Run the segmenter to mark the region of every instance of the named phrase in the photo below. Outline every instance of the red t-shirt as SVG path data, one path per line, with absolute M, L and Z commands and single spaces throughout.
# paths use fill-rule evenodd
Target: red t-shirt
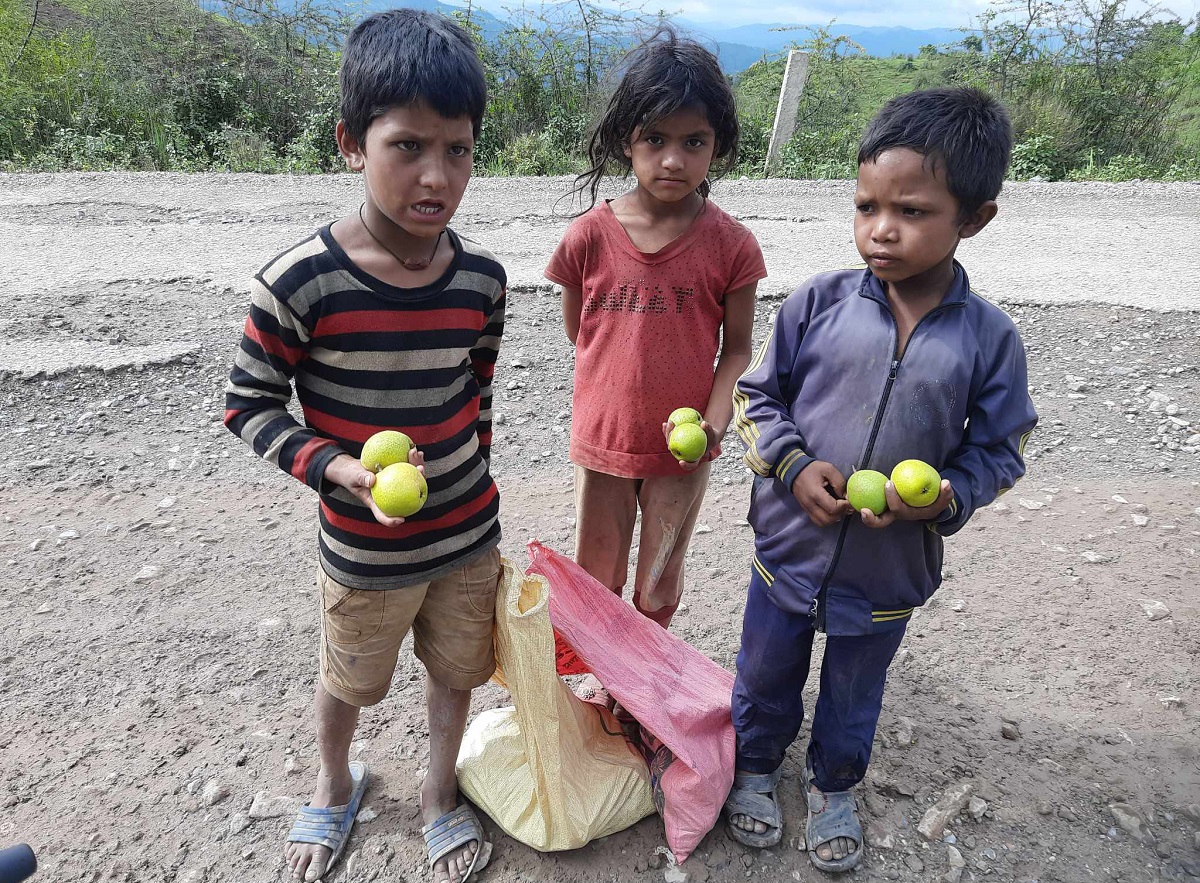
M 544 273 L 550 281 L 582 290 L 583 304 L 577 341 L 570 454 L 572 461 L 586 468 L 630 478 L 678 474 L 679 463 L 667 450 L 660 426 L 675 408 L 692 407 L 704 413 L 710 397 L 727 292 L 767 276 L 760 247 L 751 231 L 710 201 L 687 230 L 653 255 L 637 250 L 606 201 L 572 222 Z

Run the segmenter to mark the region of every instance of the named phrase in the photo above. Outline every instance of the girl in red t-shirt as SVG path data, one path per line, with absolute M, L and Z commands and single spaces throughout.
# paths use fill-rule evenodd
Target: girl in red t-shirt
M 562 286 L 564 325 L 576 353 L 570 457 L 575 464 L 577 520 L 576 561 L 619 595 L 627 581 L 629 554 L 639 507 L 642 518 L 633 601 L 643 614 L 666 627 L 678 605 L 683 587 L 683 564 L 714 459 L 732 416 L 734 383 L 749 363 L 756 285 L 766 274 L 761 251 L 752 233 L 709 200 L 709 179 L 728 172 L 735 162 L 738 128 L 733 94 L 712 53 L 664 27 L 627 57 L 625 71 L 590 141 L 591 170 L 578 178 L 576 192 L 590 191 L 592 208 L 572 222 L 546 270 L 546 277 Z M 696 408 L 702 415 L 708 450 L 696 464 L 677 460 L 668 450 L 669 414 L 681 407 Z M 602 179 L 615 169 L 636 176 L 636 187 L 616 199 L 596 202 Z

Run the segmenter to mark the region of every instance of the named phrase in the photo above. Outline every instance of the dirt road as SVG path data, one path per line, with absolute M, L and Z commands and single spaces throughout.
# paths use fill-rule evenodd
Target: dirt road
M 37 880 L 262 881 L 281 879 L 280 840 L 316 769 L 308 710 L 315 668 L 314 497 L 260 461 L 220 425 L 223 383 L 246 309 L 246 279 L 273 254 L 358 201 L 355 177 L 114 175 L 0 176 L 0 232 L 8 285 L 0 314 L 0 513 L 0 843 L 31 841 L 44 863 Z M 1030 444 L 1028 478 L 948 544 L 945 585 L 912 624 L 892 673 L 873 766 L 862 789 L 871 843 L 858 879 L 916 881 L 990 878 L 1008 881 L 1183 880 L 1200 878 L 1200 291 L 1190 268 L 1200 184 L 1010 185 L 997 223 L 960 252 L 977 289 L 1008 307 L 1025 335 L 1041 426 Z M 512 308 L 498 375 L 496 473 L 503 494 L 504 552 L 520 562 L 530 536 L 570 552 L 573 513 L 566 436 L 570 410 L 571 354 L 540 271 L 566 222 L 565 179 L 476 180 L 455 226 L 494 250 L 510 268 Z M 370 761 L 376 778 L 338 880 L 426 880 L 415 791 L 427 758 L 420 667 L 403 657 L 390 698 L 364 716 L 355 753 Z M 853 263 L 849 184 L 745 181 L 720 184 L 715 198 L 757 232 L 769 263 L 755 334 L 760 340 L 781 297 L 811 272 Z M 721 664 L 733 667 L 746 579 L 748 473 L 733 455 L 719 459 L 691 556 L 689 586 L 675 630 Z M 538 855 L 491 828 L 497 852 L 485 881 L 664 880 L 662 822 L 654 818 L 572 854 Z M 795 845 L 803 820 L 798 749 L 784 768 L 785 841 L 764 854 L 743 851 L 718 826 L 683 869 L 690 881 L 821 880 Z M 953 821 L 943 839 L 927 843 L 915 829 L 932 802 L 965 781 L 984 803 Z M 477 710 L 507 701 L 491 685 L 476 696 Z

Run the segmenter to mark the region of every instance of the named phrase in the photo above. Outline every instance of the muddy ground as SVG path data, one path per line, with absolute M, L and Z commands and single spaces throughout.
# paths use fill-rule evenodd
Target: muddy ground
M 275 252 L 358 203 L 355 177 L 111 175 L 0 176 L 0 231 L 7 282 L 0 306 L 0 561 L 0 845 L 28 840 L 40 853 L 40 880 L 264 881 L 281 879 L 280 841 L 294 802 L 306 796 L 316 765 L 308 711 L 316 663 L 315 500 L 306 488 L 255 458 L 220 425 L 223 383 L 246 309 L 246 279 Z M 889 686 L 873 764 L 862 793 L 870 833 L 859 880 L 1143 881 L 1200 879 L 1200 289 L 1191 268 L 1199 184 L 1010 185 L 997 223 L 961 250 L 976 287 L 1011 310 L 1025 336 L 1041 426 L 1029 446 L 1027 479 L 948 543 L 945 586 L 911 624 Z M 565 224 L 564 179 L 476 180 L 455 226 L 493 249 L 511 270 L 511 312 L 497 379 L 495 470 L 503 495 L 504 553 L 519 561 L 531 536 L 570 552 L 573 512 L 567 446 L 572 358 L 541 270 Z M 364 715 L 354 752 L 372 763 L 374 781 L 337 880 L 426 880 L 415 791 L 427 758 L 420 667 L 403 655 L 390 698 Z M 760 340 L 782 295 L 812 272 L 853 263 L 848 183 L 738 181 L 719 185 L 714 196 L 760 236 L 771 277 L 762 285 L 756 336 Z M 730 669 L 736 652 L 751 539 L 744 518 L 750 481 L 732 435 L 714 471 L 675 631 Z M 662 822 L 655 818 L 570 854 L 539 855 L 488 826 L 497 847 L 484 881 L 680 880 L 661 858 Z M 803 820 L 797 747 L 781 786 L 787 829 L 780 847 L 754 854 L 734 844 L 719 825 L 681 870 L 693 881 L 822 879 L 796 847 Z M 931 843 L 915 830 L 931 803 L 967 782 L 979 799 Z M 476 710 L 507 702 L 492 685 L 477 693 Z

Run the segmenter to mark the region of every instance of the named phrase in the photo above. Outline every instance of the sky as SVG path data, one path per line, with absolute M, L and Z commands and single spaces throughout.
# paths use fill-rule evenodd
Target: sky
M 973 26 L 979 13 L 990 7 L 987 0 L 852 0 L 737 0 L 736 4 L 725 0 L 649 0 L 643 8 L 650 13 L 662 8 L 700 22 L 734 25 L 746 23 L 780 23 L 825 24 L 832 20 L 848 25 L 906 27 L 917 29 L 940 27 L 956 28 Z M 1200 10 L 1200 0 L 1167 0 L 1159 5 L 1183 19 L 1192 21 Z M 1145 8 L 1138 0 L 1131 0 L 1130 10 Z M 499 0 L 483 0 L 480 5 L 490 8 Z M 521 5 L 504 0 L 499 5 Z

